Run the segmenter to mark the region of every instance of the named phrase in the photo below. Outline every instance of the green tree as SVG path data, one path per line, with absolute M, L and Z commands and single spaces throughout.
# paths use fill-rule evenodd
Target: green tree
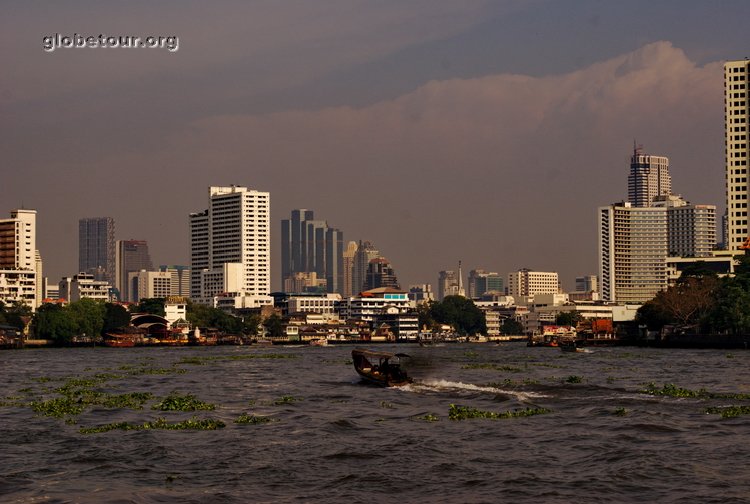
M 503 335 L 524 335 L 524 326 L 518 321 L 511 318 L 507 318 L 503 323 L 500 330 Z
M 92 337 L 100 335 L 104 326 L 105 313 L 106 311 L 104 303 L 87 298 L 83 298 L 78 301 L 73 302 L 68 305 L 67 309 L 76 325 L 76 334 Z
M 22 302 L 13 302 L 9 307 L 0 302 L 0 324 L 4 324 L 12 326 L 22 331 L 26 325 L 26 322 L 32 318 L 32 310 L 28 305 Z
M 105 311 L 102 332 L 112 331 L 113 330 L 128 326 L 130 323 L 131 318 L 130 314 L 122 305 L 110 303 L 105 303 Z
M 575 311 L 569 311 L 567 312 L 562 312 L 557 315 L 555 321 L 556 325 L 567 326 L 571 326 L 575 327 L 583 318 L 579 312 Z
M 188 303 L 187 308 L 187 319 L 193 327 L 206 327 L 215 328 L 226 333 L 235 334 L 246 333 L 246 327 L 242 320 L 219 309 L 198 304 Z
M 274 313 L 263 322 L 263 326 L 264 326 L 269 336 L 276 337 L 283 336 L 284 334 L 282 319 L 278 314 Z
M 131 313 L 146 313 L 161 316 L 165 316 L 165 310 L 164 308 L 165 298 L 145 298 L 140 300 L 137 305 L 131 305 Z
M 32 326 L 35 334 L 37 338 L 51 340 L 60 345 L 69 343 L 76 332 L 77 327 L 76 323 L 68 309 L 58 304 L 46 303 L 37 309 Z
M 418 322 L 420 330 L 425 327 L 429 329 L 433 329 L 437 324 L 432 315 L 432 305 L 436 302 L 432 301 L 427 302 L 418 304 L 416 309 L 418 317 Z
M 454 327 L 457 332 L 462 335 L 485 334 L 487 333 L 485 317 L 483 312 L 469 299 L 462 296 L 454 295 L 445 297 L 442 302 L 438 302 L 431 304 L 430 314 L 435 321 L 442 324 L 448 324 Z

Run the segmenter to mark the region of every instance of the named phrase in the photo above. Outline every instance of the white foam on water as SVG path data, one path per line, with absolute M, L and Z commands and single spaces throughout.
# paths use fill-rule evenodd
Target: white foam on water
M 449 380 L 428 380 L 413 383 L 399 388 L 417 392 L 425 390 L 436 391 L 463 390 L 473 392 L 483 392 L 495 394 L 504 394 L 513 396 L 520 400 L 524 400 L 534 398 L 539 398 L 548 397 L 543 394 L 531 392 L 521 392 L 514 390 L 509 390 L 486 386 L 481 386 L 468 383 L 448 381 Z

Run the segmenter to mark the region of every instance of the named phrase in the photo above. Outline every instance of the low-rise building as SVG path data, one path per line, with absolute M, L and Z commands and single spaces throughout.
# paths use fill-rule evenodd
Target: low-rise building
M 59 298 L 72 302 L 85 298 L 102 301 L 112 301 L 112 287 L 109 282 L 102 280 L 95 280 L 94 274 L 81 272 L 71 277 L 64 277 L 59 284 Z

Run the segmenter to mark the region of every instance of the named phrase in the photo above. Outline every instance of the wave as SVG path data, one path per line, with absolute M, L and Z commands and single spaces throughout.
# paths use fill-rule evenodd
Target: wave
M 439 380 L 426 380 L 413 383 L 399 388 L 404 390 L 417 392 L 432 391 L 440 392 L 451 391 L 459 391 L 478 392 L 496 394 L 502 394 L 512 396 L 521 401 L 532 399 L 548 397 L 543 394 L 533 392 L 504 389 L 488 386 L 482 386 L 469 383 L 459 382 L 455 382 L 441 379 Z

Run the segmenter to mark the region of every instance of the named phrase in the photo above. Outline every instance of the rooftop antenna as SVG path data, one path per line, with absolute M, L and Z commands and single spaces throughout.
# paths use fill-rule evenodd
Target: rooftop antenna
M 458 265 L 458 286 L 459 294 L 463 293 L 462 275 L 461 260 L 459 260 Z

